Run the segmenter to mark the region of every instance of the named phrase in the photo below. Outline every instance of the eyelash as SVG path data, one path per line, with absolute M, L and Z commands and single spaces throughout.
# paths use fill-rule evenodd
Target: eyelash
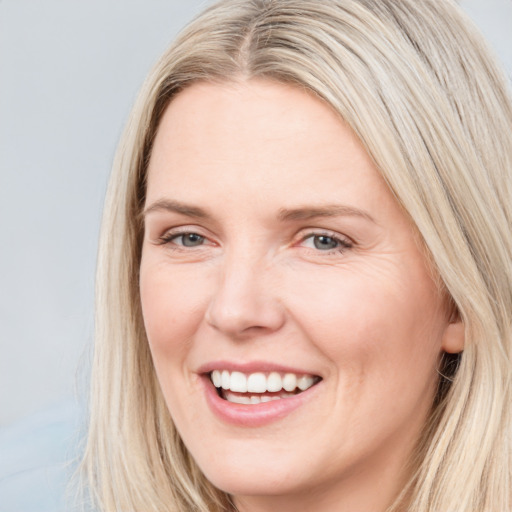
M 309 248 L 316 252 L 328 254 L 336 253 L 340 254 L 353 247 L 353 242 L 349 239 L 338 235 L 332 232 L 324 231 L 312 231 L 300 239 L 299 243 L 303 243 L 309 239 L 313 239 L 317 237 L 322 237 L 329 238 L 338 245 L 330 250 L 321 250 L 317 248 Z M 172 250 L 187 250 L 185 246 L 181 244 L 172 244 L 173 241 L 180 237 L 187 235 L 196 235 L 202 239 L 203 241 L 208 239 L 206 237 L 194 231 L 188 230 L 184 230 L 182 231 L 174 231 L 168 232 L 161 236 L 158 240 L 159 245 L 168 245 L 172 247 Z M 201 243 L 202 244 L 195 247 L 200 247 L 205 245 Z M 195 246 L 189 246 L 191 249 Z
M 163 235 L 157 240 L 160 245 L 166 245 L 166 244 L 170 245 L 176 239 L 180 237 L 184 237 L 186 235 L 196 235 L 204 240 L 207 238 L 194 231 L 190 230 L 185 230 L 181 231 L 174 231 L 168 232 Z M 174 244 L 180 247 L 186 247 L 186 246 L 178 244 Z M 181 249 L 173 248 L 175 250 L 179 250 Z

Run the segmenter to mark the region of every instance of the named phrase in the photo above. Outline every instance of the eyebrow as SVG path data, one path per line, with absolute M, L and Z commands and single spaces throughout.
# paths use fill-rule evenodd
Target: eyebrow
M 305 206 L 291 209 L 287 208 L 281 208 L 278 213 L 278 219 L 284 222 L 308 220 L 325 217 L 348 216 L 353 216 L 363 218 L 372 222 L 376 223 L 372 216 L 367 212 L 348 205 L 330 204 L 332 205 L 312 206 Z M 162 199 L 156 201 L 142 211 L 143 218 L 152 212 L 159 211 L 167 211 L 201 219 L 210 217 L 206 210 L 199 207 L 173 200 L 166 199 Z
M 156 201 L 146 208 L 144 210 L 142 215 L 144 219 L 149 213 L 156 211 L 167 211 L 177 213 L 191 217 L 200 218 L 205 218 L 209 217 L 208 213 L 201 208 L 173 200 L 162 199 Z
M 307 206 L 291 209 L 283 208 L 279 210 L 278 218 L 283 221 L 310 220 L 315 218 L 343 216 L 351 216 L 360 217 L 370 221 L 376 223 L 372 216 L 367 212 L 351 206 L 335 204 L 320 206 Z

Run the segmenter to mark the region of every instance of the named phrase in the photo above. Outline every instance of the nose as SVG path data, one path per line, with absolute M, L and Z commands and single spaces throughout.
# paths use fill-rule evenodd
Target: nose
M 285 310 L 282 302 L 279 298 L 279 285 L 275 273 L 269 265 L 265 265 L 262 261 L 255 261 L 255 258 L 234 258 L 225 262 L 219 274 L 215 289 L 207 309 L 205 317 L 208 324 L 216 330 L 233 339 L 273 333 L 281 328 L 285 322 Z

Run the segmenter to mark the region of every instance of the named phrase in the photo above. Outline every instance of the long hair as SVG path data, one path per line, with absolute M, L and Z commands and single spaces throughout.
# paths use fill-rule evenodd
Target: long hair
M 512 258 L 512 104 L 509 85 L 477 30 L 452 0 L 222 0 L 207 9 L 187 27 L 160 60 L 144 84 L 125 131 L 116 156 L 105 205 L 97 273 L 96 341 L 92 374 L 89 435 L 82 465 L 92 500 L 104 511 L 164 512 L 216 512 L 234 510 L 230 497 L 213 487 L 200 472 L 173 426 L 155 375 L 142 320 L 138 283 L 143 228 L 139 217 L 145 198 L 147 164 L 160 118 L 174 96 L 195 81 L 238 81 L 257 77 L 291 84 L 310 91 L 331 106 L 358 136 L 396 198 L 418 230 L 433 269 L 465 327 L 465 350 L 456 361 L 445 358 L 431 415 L 411 460 L 410 481 L 391 509 L 415 512 L 504 512 L 512 509 L 511 440 Z

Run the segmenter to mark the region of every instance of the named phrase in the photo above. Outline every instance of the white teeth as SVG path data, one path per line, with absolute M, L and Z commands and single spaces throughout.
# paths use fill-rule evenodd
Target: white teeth
M 314 382 L 314 378 L 311 376 L 306 376 L 306 375 L 300 377 L 297 382 L 297 385 L 300 390 L 303 391 L 307 389 L 312 386 Z
M 223 370 L 221 376 L 221 382 L 222 388 L 226 390 L 229 389 L 230 385 L 230 374 L 227 370 Z
M 277 392 L 281 390 L 282 388 L 282 380 L 280 374 L 276 372 L 271 372 L 267 378 L 267 391 L 272 392 Z
M 288 373 L 284 376 L 283 381 L 283 387 L 285 390 L 290 392 L 294 390 L 297 386 L 297 378 L 295 374 Z
M 292 397 L 296 395 L 289 393 L 284 392 L 277 395 L 270 396 L 268 395 L 245 395 L 241 395 L 226 391 L 224 394 L 224 398 L 228 401 L 234 403 L 248 405 L 254 405 L 282 399 Z
M 251 397 L 247 396 L 239 395 L 228 393 L 226 397 L 227 400 L 233 403 L 244 404 L 249 405 L 247 404 L 251 404 Z
M 297 388 L 301 391 L 305 391 L 314 385 L 319 379 L 311 375 L 298 375 L 291 373 L 281 374 L 277 372 L 272 372 L 267 375 L 262 372 L 251 373 L 247 375 L 241 372 L 237 371 L 230 372 L 226 370 L 213 370 L 210 375 L 211 380 L 216 388 L 220 388 L 234 392 L 241 393 L 264 393 L 268 392 L 275 393 L 283 390 L 290 393 L 295 391 Z
M 221 372 L 218 370 L 214 370 L 211 375 L 211 378 L 213 383 L 215 387 L 220 388 L 222 385 L 222 379 Z
M 247 380 L 247 391 L 252 392 L 259 393 L 263 393 L 267 391 L 267 385 L 266 378 L 265 374 L 261 373 L 254 373 L 250 374 Z
M 229 387 L 231 391 L 244 393 L 248 391 L 248 384 L 246 376 L 240 372 L 232 372 L 231 374 Z M 249 391 L 253 391 L 250 388 Z

